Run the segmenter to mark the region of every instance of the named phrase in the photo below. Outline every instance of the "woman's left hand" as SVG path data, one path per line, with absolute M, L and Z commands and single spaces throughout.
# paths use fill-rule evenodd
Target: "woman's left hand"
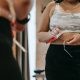
M 65 42 L 68 44 L 71 45 L 80 45 L 80 34 L 77 33 L 73 35 L 72 38 Z

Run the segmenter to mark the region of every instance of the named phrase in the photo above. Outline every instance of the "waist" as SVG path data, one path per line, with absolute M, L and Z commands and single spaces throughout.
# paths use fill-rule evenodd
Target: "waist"
M 80 45 L 66 45 L 66 49 L 72 49 L 70 50 L 79 49 L 80 51 Z M 56 47 L 56 50 L 62 48 L 63 50 L 63 45 L 61 44 L 62 45 L 58 44 L 57 45 L 55 44 L 50 44 L 50 47 L 55 47 L 53 49 L 55 50 Z
M 56 41 L 57 42 L 53 42 L 50 44 L 57 45 L 64 45 L 64 42 Z M 74 46 L 78 45 L 79 47 L 80 43 L 78 44 L 67 44 L 65 41 L 65 45 Z
M 62 45 L 65 43 L 65 45 L 71 45 L 69 44 L 67 44 L 66 41 L 68 41 L 72 39 L 75 34 L 79 34 L 75 32 L 74 33 L 72 32 L 69 32 L 62 34 L 59 38 L 51 43 L 52 44 L 54 44 L 59 45 L 57 44 Z M 71 44 L 72 45 L 80 45 L 80 42 L 77 43 L 79 44 L 74 43 L 76 44 Z

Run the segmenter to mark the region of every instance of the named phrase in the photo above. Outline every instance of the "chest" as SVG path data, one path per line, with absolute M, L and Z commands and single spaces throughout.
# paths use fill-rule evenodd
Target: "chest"
M 80 29 L 80 13 L 73 13 L 75 14 L 70 13 L 58 12 L 54 12 L 54 14 L 50 19 L 50 27 L 54 28 L 52 27 L 57 26 L 58 26 L 63 29 Z

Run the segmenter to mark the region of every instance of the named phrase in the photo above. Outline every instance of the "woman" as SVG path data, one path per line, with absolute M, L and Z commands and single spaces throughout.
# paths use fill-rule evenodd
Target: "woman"
M 15 22 L 16 27 L 15 28 L 19 31 L 23 30 L 23 27 L 24 29 L 26 23 L 28 22 L 28 18 L 27 17 L 30 10 L 30 1 L 28 0 L 12 0 L 14 2 L 10 2 L 11 0 L 0 0 L 0 79 L 5 80 L 5 79 L 8 80 L 23 80 L 19 66 L 15 59 L 14 60 L 12 49 L 13 42 L 12 29 L 12 25 L 10 24 L 14 24 L 14 19 L 16 23 Z
M 47 52 L 46 58 L 46 62 L 45 71 L 47 80 L 80 80 L 80 32 L 79 34 L 80 30 L 80 4 L 79 0 L 67 0 L 59 1 L 57 0 L 56 3 L 52 2 L 50 2 L 44 11 L 42 15 L 41 20 L 39 24 L 39 26 L 38 35 L 39 41 L 43 42 L 47 42 L 49 43 L 50 41 L 50 45 L 49 48 Z M 67 32 L 62 34 L 59 38 L 57 37 L 54 41 L 55 36 L 59 34 L 61 32 L 65 30 L 67 30 Z M 48 25 L 49 23 L 49 27 Z M 68 32 L 69 31 L 71 32 Z

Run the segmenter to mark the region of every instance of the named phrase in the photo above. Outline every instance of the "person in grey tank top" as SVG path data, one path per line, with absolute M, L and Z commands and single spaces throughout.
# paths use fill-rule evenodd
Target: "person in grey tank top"
M 45 68 L 46 79 L 49 80 L 80 80 L 80 1 L 78 0 L 56 0 L 58 1 L 53 2 L 55 1 L 50 2 L 46 7 L 43 13 L 42 14 L 41 20 L 39 22 L 38 28 L 39 26 L 38 33 L 38 40 L 41 42 L 49 43 L 50 44 L 46 55 Z

